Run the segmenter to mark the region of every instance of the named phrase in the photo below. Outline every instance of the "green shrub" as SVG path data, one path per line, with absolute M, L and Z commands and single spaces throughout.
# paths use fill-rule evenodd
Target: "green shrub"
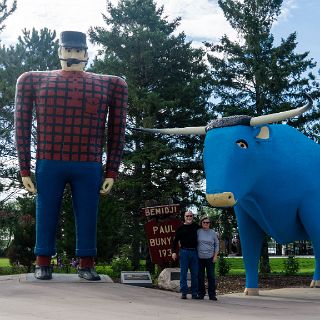
M 28 267 L 19 265 L 21 266 L 13 265 L 15 266 L 0 267 L 0 275 L 4 275 L 21 274 L 28 273 Z
M 294 275 L 298 273 L 299 269 L 299 263 L 297 259 L 292 255 L 289 255 L 287 259 L 284 260 L 284 267 L 285 275 Z
M 131 263 L 129 259 L 126 257 L 116 257 L 112 259 L 111 264 L 112 269 L 113 273 L 113 277 L 118 278 L 120 278 L 121 271 L 128 271 L 132 269 Z
M 96 270 L 98 274 L 102 274 L 107 275 L 111 277 L 115 276 L 112 274 L 114 273 L 112 267 L 109 265 L 104 264 L 102 265 L 96 265 Z
M 70 267 L 66 266 L 66 267 L 53 266 L 53 273 L 57 273 L 64 274 L 66 273 L 71 274 L 76 274 L 78 272 L 77 269 L 78 268 Z
M 261 256 L 259 262 L 259 273 L 264 275 L 269 274 L 271 273 L 271 269 L 269 257 L 267 256 Z
M 218 267 L 218 275 L 223 276 L 228 274 L 230 270 L 230 264 L 228 260 L 226 258 L 224 254 L 225 253 L 220 252 L 219 254 Z

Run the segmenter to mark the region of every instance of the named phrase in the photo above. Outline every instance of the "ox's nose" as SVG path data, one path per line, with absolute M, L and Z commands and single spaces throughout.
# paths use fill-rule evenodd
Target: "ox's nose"
M 231 207 L 235 205 L 236 203 L 236 201 L 232 192 L 223 192 L 225 193 L 211 194 L 206 194 L 206 198 L 210 205 L 214 207 Z

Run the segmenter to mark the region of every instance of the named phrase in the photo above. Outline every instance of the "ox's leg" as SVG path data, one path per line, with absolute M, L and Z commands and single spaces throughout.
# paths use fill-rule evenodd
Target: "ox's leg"
M 247 295 L 259 295 L 258 282 L 258 265 L 261 252 L 262 245 L 265 233 L 262 230 L 252 218 L 245 212 L 239 208 L 237 208 L 236 213 L 240 236 L 242 250 L 244 262 L 246 273 L 246 288 L 244 292 Z
M 320 288 L 320 227 L 318 214 L 319 210 L 318 204 L 306 201 L 302 207 L 299 212 L 300 219 L 304 227 L 312 242 L 315 258 L 315 269 L 313 279 L 309 287 L 316 287 Z

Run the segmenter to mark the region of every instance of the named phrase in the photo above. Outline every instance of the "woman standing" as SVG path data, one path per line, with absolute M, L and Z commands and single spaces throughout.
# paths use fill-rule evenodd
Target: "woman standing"
M 201 227 L 197 232 L 198 240 L 199 273 L 198 274 L 199 290 L 198 294 L 200 299 L 203 299 L 206 293 L 205 284 L 205 273 L 206 271 L 208 282 L 208 294 L 210 300 L 217 300 L 216 296 L 215 281 L 215 262 L 216 262 L 219 250 L 219 241 L 216 232 L 212 229 L 210 229 L 210 219 L 206 216 L 200 219 Z

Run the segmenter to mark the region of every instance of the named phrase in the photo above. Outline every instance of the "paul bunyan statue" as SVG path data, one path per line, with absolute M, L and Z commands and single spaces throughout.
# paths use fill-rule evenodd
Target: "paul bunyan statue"
M 91 281 L 101 280 L 94 267 L 94 258 L 97 254 L 96 243 L 97 213 L 99 198 L 99 193 L 104 195 L 109 193 L 117 176 L 124 145 L 128 91 L 126 82 L 121 78 L 116 76 L 96 74 L 84 71 L 88 58 L 86 38 L 85 33 L 74 31 L 63 31 L 60 36 L 59 58 L 61 62 L 61 70 L 47 71 L 32 71 L 22 74 L 17 81 L 15 105 L 15 128 L 16 144 L 23 185 L 29 192 L 36 193 L 36 242 L 34 251 L 36 255 L 35 278 L 43 280 L 52 279 L 51 257 L 56 254 L 55 242 L 61 203 L 66 183 L 71 186 L 76 228 L 76 256 L 80 258 L 78 273 L 79 277 Z M 37 133 L 35 178 L 36 188 L 30 177 L 31 147 L 31 133 L 33 108 L 36 112 Z M 107 115 L 107 161 L 103 180 L 102 157 Z

